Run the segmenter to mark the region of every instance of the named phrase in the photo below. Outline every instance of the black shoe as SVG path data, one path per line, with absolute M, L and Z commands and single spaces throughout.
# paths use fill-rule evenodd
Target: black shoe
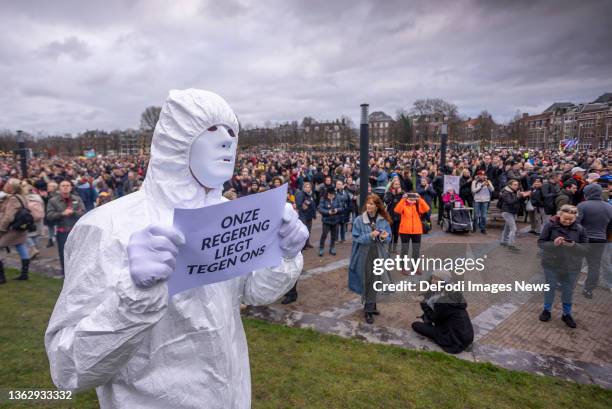
M 280 303 L 284 305 L 289 304 L 294 302 L 297 301 L 297 295 L 286 295 L 284 299 Z
M 593 297 L 593 290 L 589 290 L 585 289 L 583 291 L 583 296 L 588 299 L 592 299 Z
M 520 248 L 514 245 L 508 245 L 508 249 L 514 252 L 520 252 Z
M 540 315 L 539 318 L 539 320 L 543 322 L 547 322 L 551 320 L 551 312 L 545 309 L 544 309 Z
M 53 240 L 51 239 L 49 239 L 47 244 L 46 247 L 49 248 L 54 246 Z
M 309 249 L 314 247 L 310 244 L 308 242 L 304 247 L 305 249 Z
M 482 233 L 480 234 L 485 234 L 486 236 L 487 232 L 486 229 L 482 229 L 480 232 Z
M 22 267 L 21 272 L 19 276 L 14 279 L 16 280 L 23 281 L 28 280 L 29 265 L 30 261 L 29 259 L 22 259 L 21 261 Z
M 529 230 L 528 233 L 538 236 L 539 236 L 539 233 L 537 231 L 533 230 Z
M 565 322 L 566 325 L 571 328 L 575 328 L 577 327 L 576 323 L 572 317 L 572 316 L 568 314 L 569 315 L 562 315 L 562 321 Z
M 365 314 L 365 319 L 366 323 L 371 324 L 375 323 L 374 322 L 374 318 L 372 314 L 367 312 Z

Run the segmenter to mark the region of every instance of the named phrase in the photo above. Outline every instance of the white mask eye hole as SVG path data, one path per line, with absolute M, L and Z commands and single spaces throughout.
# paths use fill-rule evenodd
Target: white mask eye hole
M 215 132 L 217 130 L 217 126 L 213 126 L 207 129 L 210 132 Z
M 233 130 L 232 129 L 228 129 L 228 132 L 231 137 L 235 137 L 235 134 Z

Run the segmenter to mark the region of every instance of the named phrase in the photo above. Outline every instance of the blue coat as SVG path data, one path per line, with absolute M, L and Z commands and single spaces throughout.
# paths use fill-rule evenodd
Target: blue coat
M 351 256 L 349 266 L 348 281 L 349 289 L 359 294 L 363 294 L 363 276 L 365 268 L 365 263 L 370 246 L 375 243 L 370 236 L 372 230 L 370 226 L 364 219 L 368 219 L 366 213 L 356 217 L 353 222 L 352 233 L 353 238 Z M 388 244 L 391 240 L 392 236 L 391 228 L 388 222 L 379 215 L 376 220 L 376 228 L 387 232 L 388 236 L 383 242 Z M 381 246 L 385 254 L 380 254 L 381 257 L 388 257 L 388 253 L 386 253 L 386 246 Z
M 326 197 L 321 199 L 319 204 L 318 209 L 322 216 L 322 222 L 328 224 L 336 224 L 340 223 L 342 215 L 342 204 L 336 195 L 331 203 Z M 338 212 L 332 215 L 329 211 L 337 208 Z
M 350 220 L 350 201 L 348 193 L 344 190 L 336 190 L 336 197 L 342 205 L 342 211 L 340 212 L 339 223 L 348 223 Z

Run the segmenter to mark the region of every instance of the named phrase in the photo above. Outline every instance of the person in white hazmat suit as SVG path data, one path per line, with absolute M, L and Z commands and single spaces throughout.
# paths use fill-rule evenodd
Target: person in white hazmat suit
M 198 208 L 223 202 L 221 185 L 233 175 L 239 122 L 228 104 L 219 95 L 190 88 L 183 91 L 171 90 L 153 134 L 150 163 L 142 189 L 96 209 L 82 217 L 71 232 L 65 248 L 66 271 L 64 285 L 46 330 L 45 341 L 53 381 L 58 388 L 73 390 L 96 388 L 101 408 L 164 408 L 249 408 L 251 400 L 250 377 L 247 345 L 239 309 L 240 303 L 259 305 L 274 302 L 291 288 L 301 272 L 303 264 L 301 250 L 308 236 L 307 230 L 291 207 L 286 206 L 279 234 L 284 257 L 278 267 L 261 269 L 234 279 L 188 290 L 176 295 L 169 304 L 166 280 L 173 271 L 178 246 L 184 243 L 184 237 L 172 227 L 173 208 Z

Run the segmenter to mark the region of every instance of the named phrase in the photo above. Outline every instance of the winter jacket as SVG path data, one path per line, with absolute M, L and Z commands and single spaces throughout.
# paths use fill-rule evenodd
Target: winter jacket
M 476 202 L 490 202 L 494 188 L 491 183 L 487 184 L 485 182 L 478 180 L 474 180 L 471 185 L 471 190 L 473 194 L 474 200 Z
M 84 204 L 86 211 L 92 210 L 95 206 L 97 195 L 95 189 L 87 182 L 78 185 L 76 189 L 77 192 Z
M 573 203 L 573 199 L 574 195 L 569 191 L 565 189 L 562 189 L 558 195 L 556 196 L 555 201 L 556 210 L 558 211 L 562 206 L 567 204 L 572 205 Z
M 417 202 L 413 204 L 409 203 L 407 199 L 400 200 L 394 209 L 394 212 L 400 214 L 400 221 L 399 234 L 423 234 L 423 229 L 421 216 L 427 213 L 430 209 L 429 205 L 420 197 Z
M 597 184 L 586 185 L 584 191 L 585 201 L 578 204 L 577 208 L 579 212 L 577 222 L 581 224 L 586 231 L 586 236 L 590 239 L 594 239 L 600 241 L 606 240 L 608 235 L 612 230 L 612 205 L 602 200 L 602 187 Z
M 48 220 L 56 223 L 58 232 L 69 232 L 77 222 L 80 217 L 86 212 L 85 207 L 83 202 L 79 196 L 72 193 L 68 199 L 64 199 L 61 194 L 57 194 L 50 199 L 47 206 L 47 218 Z M 62 215 L 69 205 L 75 211 L 69 216 Z
M 563 271 L 578 272 L 581 266 L 582 258 L 587 253 L 587 247 L 583 244 L 588 242 L 585 229 L 580 224 L 576 222 L 569 226 L 565 226 L 559 223 L 559 216 L 553 216 L 543 227 L 538 240 L 538 245 L 543 251 L 541 261 L 543 266 L 555 268 Z M 554 240 L 560 236 L 575 243 L 573 247 L 563 246 L 554 246 Z
M 433 187 L 431 183 L 428 184 L 426 188 L 424 188 L 420 183 L 418 178 L 417 181 L 417 185 L 416 192 L 425 200 L 427 204 L 431 207 L 433 202 L 434 197 L 436 197 L 436 191 Z
M 395 213 L 394 210 L 397 205 L 402 198 L 404 193 L 402 190 L 396 191 L 388 190 L 384 197 L 384 202 L 386 206 L 387 211 L 392 218 L 394 222 L 398 222 L 401 218 L 399 214 Z
M 341 205 L 341 210 L 339 213 L 339 223 L 347 223 L 350 219 L 350 200 L 348 192 L 344 190 L 336 190 L 336 194 L 335 196 L 338 201 Z
M 9 226 L 13 221 L 18 210 L 23 207 L 27 206 L 26 198 L 21 195 L 9 195 L 3 199 L 0 205 L 0 247 L 14 246 L 15 245 L 24 243 L 27 239 L 27 231 L 21 231 L 11 230 Z
M 555 200 L 557 196 L 560 192 L 560 187 L 556 184 L 547 182 L 542 185 L 542 193 L 544 204 L 544 210 L 547 215 L 552 215 L 556 214 L 556 207 Z
M 341 203 L 336 196 L 331 202 L 326 198 L 321 198 L 318 208 L 319 213 L 321 213 L 322 217 L 322 222 L 326 224 L 336 224 L 340 223 L 342 215 L 342 203 Z M 329 214 L 332 209 L 336 209 L 337 213 L 333 214 Z
M 501 211 L 506 213 L 517 214 L 520 208 L 521 204 L 521 199 L 518 197 L 517 192 L 513 191 L 509 186 L 506 186 L 502 191 L 500 200 L 502 200 Z
M 308 221 L 316 219 L 316 205 L 314 199 L 311 194 L 305 193 L 304 191 L 298 190 L 295 197 L 296 205 L 300 219 L 304 221 Z
M 432 309 L 425 301 L 420 304 L 424 314 L 434 325 L 434 340 L 445 352 L 453 354 L 459 353 L 463 351 L 473 342 L 474 334 L 473 327 L 467 309 L 467 304 L 463 296 L 460 292 L 443 292 L 434 304 Z

